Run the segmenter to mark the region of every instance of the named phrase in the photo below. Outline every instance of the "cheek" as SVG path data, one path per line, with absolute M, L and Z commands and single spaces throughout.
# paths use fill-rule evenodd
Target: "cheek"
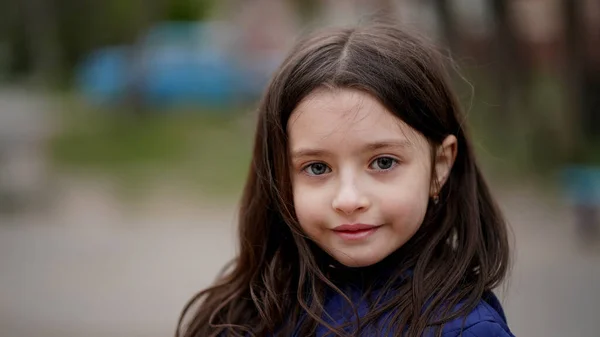
M 294 209 L 300 225 L 305 232 L 310 235 L 318 230 L 318 225 L 320 221 L 323 221 L 326 202 L 323 200 L 322 191 L 320 192 L 305 186 L 299 186 L 297 185 L 293 187 Z
M 425 216 L 429 198 L 429 182 L 426 176 L 413 176 L 409 179 L 402 179 L 395 184 L 386 185 L 386 191 L 382 195 L 380 202 L 380 208 L 387 221 L 395 223 L 399 221 L 405 226 L 413 227 L 414 226 L 420 226 Z
M 401 218 L 425 213 L 427 207 L 428 199 L 427 194 L 421 193 L 410 194 L 406 192 L 396 192 L 381 201 L 381 210 L 387 214 L 401 216 Z

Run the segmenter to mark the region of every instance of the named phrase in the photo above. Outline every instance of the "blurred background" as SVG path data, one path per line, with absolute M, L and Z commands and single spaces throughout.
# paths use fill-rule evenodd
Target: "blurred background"
M 25 0 L 2 2 L 0 14 L 0 336 L 171 336 L 184 303 L 197 291 L 209 285 L 220 268 L 234 253 L 235 209 L 249 163 L 257 102 L 270 77 L 298 35 L 323 25 L 355 24 L 376 11 L 384 11 L 433 38 L 452 56 L 456 68 L 452 74 L 470 124 L 481 163 L 513 228 L 515 264 L 510 279 L 499 291 L 514 333 L 518 336 L 600 336 L 597 327 L 600 290 L 600 2 L 594 0 L 326 0 Z

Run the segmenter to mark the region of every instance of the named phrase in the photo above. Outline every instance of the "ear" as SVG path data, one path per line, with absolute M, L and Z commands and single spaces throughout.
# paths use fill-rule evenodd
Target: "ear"
M 434 182 L 431 186 L 431 195 L 437 195 L 447 181 L 456 158 L 457 152 L 457 138 L 453 135 L 449 135 L 444 140 L 441 145 L 437 147 L 436 152 L 435 163 Z

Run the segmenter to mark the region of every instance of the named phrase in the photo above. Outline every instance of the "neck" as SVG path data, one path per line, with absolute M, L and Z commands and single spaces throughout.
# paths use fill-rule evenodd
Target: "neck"
M 407 269 L 402 258 L 402 252 L 398 250 L 381 261 L 372 265 L 361 267 L 349 267 L 341 264 L 329 256 L 325 259 L 326 263 L 323 267 L 324 272 L 329 277 L 332 282 L 338 286 L 354 285 L 365 286 L 375 285 L 380 283 L 384 283 L 391 279 L 404 274 Z

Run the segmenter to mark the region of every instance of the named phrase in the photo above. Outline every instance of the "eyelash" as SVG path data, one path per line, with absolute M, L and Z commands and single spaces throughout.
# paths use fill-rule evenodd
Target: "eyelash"
M 372 160 L 369 166 L 371 166 L 375 163 L 380 159 L 388 159 L 392 160 L 392 165 L 390 168 L 386 169 L 375 169 L 375 171 L 380 172 L 385 172 L 389 171 L 393 169 L 399 164 L 399 160 L 393 157 L 389 156 L 381 156 Z
M 329 166 L 322 162 L 314 162 L 306 165 L 302 168 L 302 172 L 311 177 L 320 177 L 330 172 L 331 170 L 331 168 Z M 322 174 L 310 174 L 308 171 L 310 168 L 317 164 L 321 164 L 325 166 L 326 170 L 329 170 L 329 172 Z
M 311 177 L 320 177 L 332 171 L 330 167 L 326 164 L 322 162 L 314 162 L 303 166 L 302 171 L 306 174 Z M 392 165 L 390 168 L 384 169 L 373 169 L 374 171 L 379 172 L 386 172 L 390 171 L 396 167 L 400 162 L 399 160 L 393 157 L 389 156 L 381 156 L 375 158 L 369 163 L 369 167 L 373 166 L 379 159 L 383 159 L 383 158 L 392 160 Z M 321 174 L 311 174 L 307 172 L 307 170 L 316 164 L 321 164 L 325 166 L 326 170 L 328 170 L 328 172 Z

